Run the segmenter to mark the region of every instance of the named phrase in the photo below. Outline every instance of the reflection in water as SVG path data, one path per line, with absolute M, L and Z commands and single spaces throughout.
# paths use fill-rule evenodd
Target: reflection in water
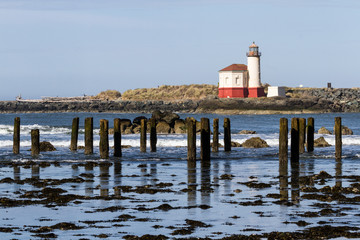
M 293 203 L 299 203 L 300 196 L 299 181 L 299 163 L 297 162 L 292 162 L 291 165 L 291 198 Z
M 105 197 L 107 197 L 109 194 L 109 165 L 105 164 L 107 165 L 100 165 L 100 196 Z
M 156 185 L 157 171 L 157 165 L 155 164 L 150 164 L 150 173 L 152 178 L 151 179 L 151 183 L 152 185 Z
M 121 195 L 121 189 L 118 187 L 121 186 L 121 181 L 122 169 L 122 165 L 120 161 L 115 161 L 114 164 L 114 193 L 115 197 L 120 197 Z
M 210 165 L 211 167 L 210 161 L 202 161 L 201 164 L 201 204 L 210 206 L 210 201 L 211 187 L 210 180 L 211 182 L 211 178 Z
M 197 186 L 196 181 L 196 162 L 194 161 L 188 161 L 187 165 L 188 169 L 188 190 L 189 188 L 188 195 L 188 206 L 195 206 L 196 204 L 196 190 Z
M 342 177 L 341 179 L 342 173 L 342 161 L 341 159 L 337 159 L 336 162 L 336 166 L 335 171 L 336 175 L 335 186 L 338 187 L 342 187 Z
M 279 161 L 279 175 L 280 193 L 280 200 L 288 200 L 288 164 L 287 162 L 285 163 L 281 161 Z
M 225 194 L 230 194 L 231 192 L 231 180 L 226 180 L 224 183 L 224 190 Z M 224 170 L 225 174 L 231 175 L 231 166 L 229 162 L 225 162 L 224 165 Z
M 88 196 L 93 196 L 93 166 L 90 164 L 86 164 L 85 167 L 85 171 L 86 175 L 85 180 L 85 195 Z
M 147 184 L 147 178 L 148 180 L 147 175 L 148 177 L 147 172 L 147 164 L 140 164 L 142 165 L 138 165 L 140 166 L 141 176 L 141 185 L 143 185 L 143 186 Z
M 41 178 L 40 177 L 40 173 L 39 169 L 40 171 L 39 165 L 32 165 L 32 170 L 31 172 L 32 178 L 37 179 Z
M 21 172 L 20 171 L 20 167 L 16 165 L 13 167 L 14 175 L 14 180 L 16 180 L 16 181 L 21 179 L 20 176 Z
M 219 195 L 220 191 L 218 191 L 219 185 L 218 187 L 219 183 L 219 164 L 220 163 L 217 162 L 213 163 L 212 173 L 213 175 L 214 186 L 215 190 L 213 194 L 214 199 L 215 201 L 219 201 Z

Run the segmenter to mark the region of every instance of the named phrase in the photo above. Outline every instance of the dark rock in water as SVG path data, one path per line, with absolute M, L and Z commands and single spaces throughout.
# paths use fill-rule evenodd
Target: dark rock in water
M 131 126 L 127 127 L 124 131 L 123 134 L 133 134 L 134 133 L 132 127 L 133 126 Z
M 141 120 L 143 119 L 147 120 L 148 119 L 144 116 L 141 116 L 137 117 L 133 120 L 133 124 L 141 125 Z
M 256 131 L 248 130 L 242 130 L 237 134 L 256 134 Z
M 342 135 L 353 135 L 353 131 L 349 128 L 346 126 L 343 125 L 341 126 L 342 130 L 341 128 Z M 334 127 L 334 134 L 335 132 L 335 125 Z
M 176 121 L 175 119 L 174 126 L 174 133 L 179 134 L 187 133 L 186 132 L 186 128 L 185 121 L 181 119 L 177 119 Z
M 141 131 L 141 126 L 139 125 L 133 125 L 132 132 L 135 133 L 140 133 Z
M 157 133 L 170 133 L 171 126 L 170 128 L 170 126 L 166 121 L 160 120 L 157 124 L 156 129 Z
M 44 141 L 42 142 L 40 142 L 40 150 L 41 152 L 52 151 L 56 151 L 56 149 L 50 142 Z
M 327 147 L 332 146 L 323 138 L 325 137 L 321 137 L 319 138 L 314 140 L 314 147 Z
M 173 126 L 175 121 L 176 120 L 180 119 L 180 117 L 179 115 L 168 111 L 162 112 L 158 110 L 156 111 L 154 111 L 152 115 L 152 118 L 155 118 L 156 120 L 160 120 L 164 121 L 170 125 L 171 126 Z
M 322 127 L 318 130 L 318 134 L 331 134 L 331 131 L 330 131 L 324 127 Z
M 254 137 L 252 138 L 251 138 L 247 140 L 242 144 L 241 143 L 241 147 L 248 148 L 263 148 L 270 147 L 264 140 L 258 137 Z
M 213 149 L 214 146 L 214 143 L 212 141 L 210 145 Z M 218 143 L 218 147 L 224 147 L 222 144 Z
M 231 147 L 241 147 L 241 144 L 237 142 L 231 141 Z
M 130 127 L 132 124 L 131 120 L 129 119 L 121 119 L 120 122 L 121 126 L 121 130 L 122 134 L 124 132 L 126 128 Z

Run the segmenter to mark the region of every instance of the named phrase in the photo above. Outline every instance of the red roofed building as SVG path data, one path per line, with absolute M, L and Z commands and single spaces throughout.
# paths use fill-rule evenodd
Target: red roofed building
M 249 48 L 249 52 L 247 53 L 248 59 L 248 66 L 241 64 L 233 64 L 220 70 L 219 73 L 219 98 L 236 98 L 257 97 L 261 97 L 265 96 L 264 89 L 261 85 L 260 78 L 260 58 L 261 54 L 258 50 L 258 46 L 253 43 Z

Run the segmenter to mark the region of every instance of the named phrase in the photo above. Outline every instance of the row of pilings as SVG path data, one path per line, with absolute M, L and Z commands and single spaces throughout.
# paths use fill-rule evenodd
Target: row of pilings
M 200 159 L 206 161 L 210 161 L 211 148 L 213 152 L 219 152 L 219 119 L 215 118 L 213 121 L 213 143 L 211 147 L 210 141 L 211 133 L 210 126 L 210 122 L 208 118 L 201 118 L 200 137 L 201 146 L 200 147 Z M 196 136 L 197 132 L 196 125 L 196 120 L 193 118 L 186 118 L 187 138 L 187 143 L 188 147 L 187 156 L 188 161 L 196 161 Z M 105 159 L 109 159 L 109 122 L 105 119 L 100 119 L 100 139 L 99 146 L 100 158 Z M 90 117 L 85 119 L 85 130 L 84 134 L 85 146 L 84 155 L 90 155 L 94 153 L 93 146 L 93 118 Z M 114 157 L 122 157 L 121 136 L 121 120 L 118 118 L 114 118 L 114 131 L 113 135 L 114 143 Z M 31 154 L 34 158 L 40 154 L 40 133 L 39 129 L 31 129 Z M 78 147 L 79 121 L 79 117 L 75 117 L 72 122 L 72 126 L 70 148 L 71 151 L 77 151 Z M 20 154 L 20 117 L 15 117 L 14 122 L 13 149 L 14 154 Z M 150 152 L 156 152 L 157 150 L 156 146 L 157 142 L 156 119 L 149 119 L 150 145 Z M 230 119 L 225 117 L 224 122 L 224 151 L 231 151 L 231 136 Z M 140 152 L 146 152 L 147 146 L 147 128 L 148 124 L 146 119 L 141 119 L 140 140 Z
M 290 132 L 291 137 L 290 156 L 291 164 L 298 163 L 300 154 L 304 153 L 305 149 L 309 152 L 313 152 L 314 148 L 314 126 L 315 122 L 313 117 L 307 119 L 303 118 L 292 118 Z M 211 134 L 209 118 L 201 118 L 200 137 L 200 159 L 206 161 L 210 161 L 210 151 L 218 152 L 219 148 L 219 119 L 215 118 L 213 121 L 213 143 L 211 147 L 210 140 Z M 287 118 L 280 118 L 279 143 L 279 160 L 280 164 L 284 164 L 288 162 L 288 136 L 289 130 Z M 187 157 L 188 161 L 196 161 L 196 120 L 193 118 L 186 118 L 187 138 L 187 147 L 188 145 Z M 99 152 L 102 159 L 109 159 L 109 122 L 105 119 L 100 119 L 100 135 Z M 93 118 L 85 118 L 85 149 L 84 154 L 89 155 L 93 154 Z M 121 120 L 118 118 L 114 118 L 114 157 L 122 157 L 121 138 Z M 341 117 L 335 117 L 335 159 L 341 159 L 342 151 Z M 20 150 L 20 117 L 15 117 L 14 122 L 13 149 L 13 154 L 19 154 Z M 72 120 L 72 127 L 70 149 L 72 151 L 77 151 L 78 146 L 79 118 L 77 117 Z M 31 154 L 36 157 L 40 152 L 40 134 L 39 129 L 31 129 Z M 230 118 L 224 118 L 224 151 L 231 151 L 231 135 Z M 156 119 L 150 118 L 150 152 L 156 152 L 157 137 L 156 128 Z M 147 119 L 141 119 L 140 142 L 140 152 L 146 152 L 147 134 Z

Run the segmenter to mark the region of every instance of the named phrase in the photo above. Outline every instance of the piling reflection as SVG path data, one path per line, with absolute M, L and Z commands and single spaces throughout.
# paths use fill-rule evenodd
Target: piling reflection
M 298 204 L 300 200 L 299 175 L 299 162 L 292 162 L 291 165 L 291 199 L 293 203 Z
M 155 164 L 150 164 L 150 169 L 151 179 L 151 183 L 152 185 L 156 185 L 157 171 L 157 165 Z
M 341 159 L 337 159 L 336 162 L 335 172 L 336 176 L 335 181 L 335 186 L 338 187 L 342 187 L 342 161 Z
M 31 174 L 32 178 L 36 179 L 40 179 L 40 169 L 39 165 L 32 165 L 31 172 Z
M 202 161 L 201 164 L 201 203 L 204 205 L 209 205 L 210 207 L 210 195 L 212 190 L 211 187 L 211 176 L 210 167 L 211 165 L 209 161 Z
M 225 182 L 224 180 L 224 193 L 226 194 L 230 194 L 231 192 L 231 182 L 230 180 L 226 180 Z M 225 162 L 224 165 L 224 170 L 225 174 L 229 175 L 230 177 L 231 173 L 231 166 L 229 162 Z
M 20 167 L 16 165 L 13 167 L 14 176 L 14 180 L 16 180 L 14 181 L 21 180 L 20 174 L 21 175 Z
M 287 201 L 289 196 L 288 195 L 288 165 L 287 161 L 286 163 L 280 161 L 279 166 L 279 175 L 280 193 L 280 200 L 282 200 Z
M 104 197 L 108 197 L 109 195 L 109 165 L 105 164 L 107 165 L 100 165 L 100 196 Z
M 196 162 L 194 161 L 188 161 L 187 165 L 188 171 L 188 193 L 188 206 L 195 206 L 196 204 L 196 192 L 197 188 L 196 179 Z
M 91 164 L 86 164 L 85 167 L 85 195 L 88 196 L 93 196 L 93 176 L 94 178 L 93 171 L 93 165 Z

